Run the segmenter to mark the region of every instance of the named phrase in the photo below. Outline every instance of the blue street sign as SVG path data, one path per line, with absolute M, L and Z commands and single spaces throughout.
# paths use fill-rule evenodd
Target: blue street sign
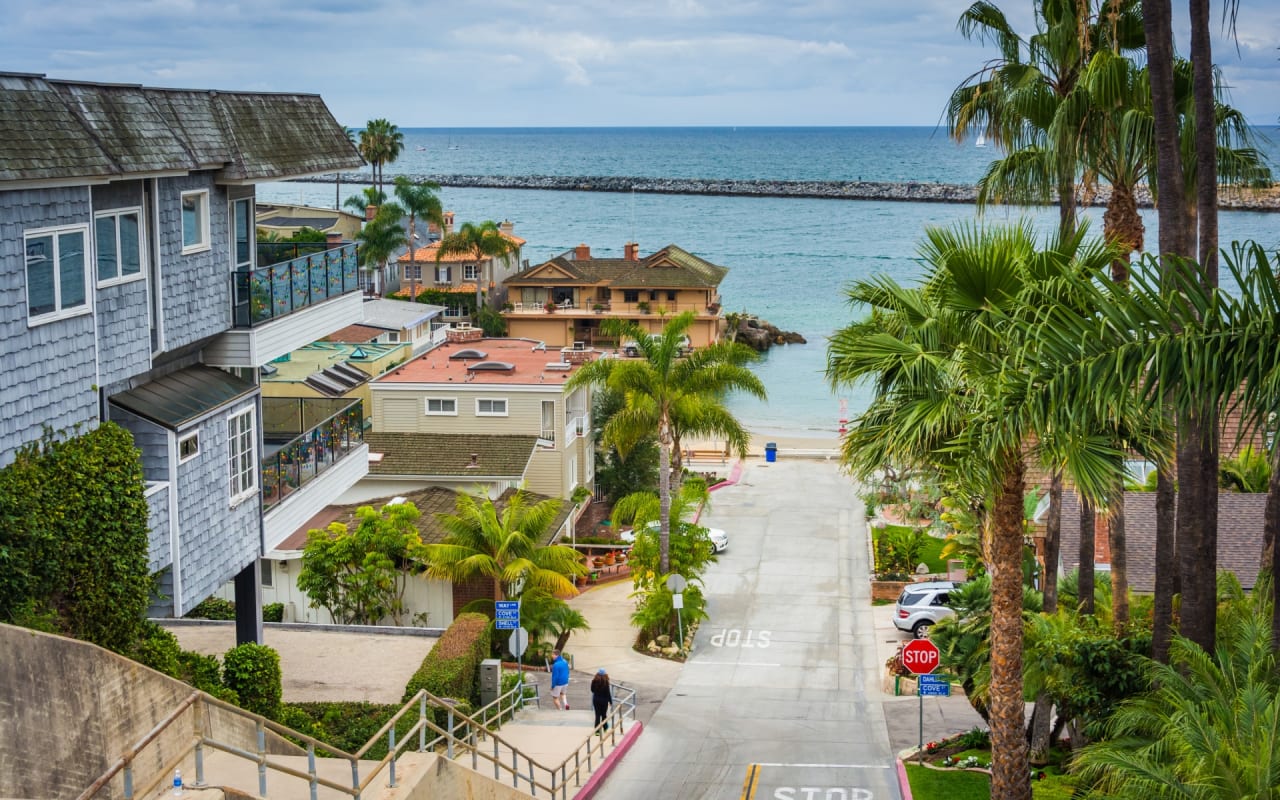
M 514 618 L 510 619 L 496 619 L 496 630 L 515 630 L 519 628 L 519 620 Z
M 519 601 L 495 601 L 496 608 L 499 612 L 504 611 L 519 611 Z
M 496 610 L 496 619 L 519 619 L 519 611 L 511 611 L 503 609 Z
M 496 630 L 515 630 L 519 628 L 519 601 L 509 601 L 496 601 L 495 607 Z
M 933 675 L 924 674 L 917 677 L 918 683 L 918 692 L 920 696 L 950 696 L 950 682 L 946 677 Z

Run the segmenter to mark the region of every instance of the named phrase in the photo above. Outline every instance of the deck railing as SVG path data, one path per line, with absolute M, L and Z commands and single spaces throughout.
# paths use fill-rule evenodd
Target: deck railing
M 294 313 L 333 297 L 359 290 L 356 243 L 345 243 L 337 247 L 299 255 L 291 259 L 252 269 L 232 271 L 233 326 L 237 328 L 251 328 Z
M 278 443 L 281 447 L 261 461 L 263 510 L 270 509 L 292 492 L 319 476 L 363 443 L 364 421 L 362 400 L 299 398 L 263 398 L 264 438 L 268 444 Z

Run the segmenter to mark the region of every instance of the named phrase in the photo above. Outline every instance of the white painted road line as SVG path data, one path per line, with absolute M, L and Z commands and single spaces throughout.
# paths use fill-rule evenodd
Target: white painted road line
M 727 666 L 742 666 L 765 667 L 781 667 L 781 663 L 749 662 L 723 661 L 712 661 L 696 660 L 686 662 L 686 665 L 704 665 Z
M 815 768 L 840 769 L 891 769 L 896 765 L 878 764 L 833 764 L 811 763 L 779 763 L 757 762 L 760 767 L 766 767 Z

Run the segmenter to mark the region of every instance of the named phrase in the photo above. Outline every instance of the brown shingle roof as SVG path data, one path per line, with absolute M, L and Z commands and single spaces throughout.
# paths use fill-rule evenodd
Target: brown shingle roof
M 672 244 L 638 261 L 622 259 L 572 259 L 562 256 L 522 271 L 504 281 L 507 286 L 533 286 L 581 284 L 605 285 L 613 289 L 642 288 L 698 288 L 718 286 L 728 273 L 728 268 L 713 264 Z M 539 277 L 535 274 L 545 264 L 552 264 L 572 277 Z
M 414 433 L 385 433 L 371 432 L 364 435 L 371 454 L 381 454 L 381 460 L 369 462 L 369 474 L 374 475 L 437 477 L 464 477 L 518 479 L 522 477 L 536 446 L 536 436 Z M 476 454 L 476 467 L 470 467 L 472 453 Z
M 440 543 L 447 535 L 438 515 L 455 513 L 458 494 L 454 489 L 432 487 L 402 494 L 406 503 L 412 503 L 420 513 L 415 523 L 423 544 Z M 283 551 L 301 550 L 305 547 L 308 531 L 317 528 L 324 528 L 335 522 L 345 524 L 350 531 L 358 525 L 356 513 L 358 508 L 368 505 L 381 510 L 392 497 L 359 504 L 328 506 L 288 537 L 276 548 Z M 545 532 L 539 544 L 550 544 L 573 511 L 573 503 L 563 501 L 555 519 Z M 519 489 L 507 488 L 494 503 L 500 511 Z M 537 493 L 525 491 L 526 504 L 531 505 L 551 498 Z
M 361 324 L 351 324 L 336 331 L 321 339 L 325 341 L 343 343 L 368 343 L 387 333 L 387 329 Z
M 175 171 L 218 170 L 217 180 L 230 182 L 275 179 L 357 167 L 364 162 L 318 95 L 181 90 L 50 80 L 42 76 L 0 73 L 0 181 L 77 180 Z
M 1251 589 L 1256 582 L 1261 558 L 1266 495 L 1221 492 L 1219 498 L 1218 569 L 1232 571 L 1245 589 Z M 1125 527 L 1128 579 L 1133 592 L 1154 593 L 1154 566 L 1156 547 L 1156 494 L 1152 492 L 1125 492 Z M 1079 566 L 1079 500 L 1073 492 L 1064 492 L 1061 525 L 1061 560 L 1065 572 L 1071 572 Z

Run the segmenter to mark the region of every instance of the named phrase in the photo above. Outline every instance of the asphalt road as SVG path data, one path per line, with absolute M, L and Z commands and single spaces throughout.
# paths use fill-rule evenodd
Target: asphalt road
M 869 596 L 867 531 L 855 485 L 839 472 L 836 461 L 781 460 L 775 463 L 751 462 L 737 486 L 717 491 L 703 522 L 727 530 L 730 546 L 704 577 L 711 618 L 698 631 L 694 653 L 634 747 L 609 778 L 598 796 L 607 800 L 635 798 L 765 798 L 779 800 L 898 800 L 899 795 L 878 687 L 880 668 Z

